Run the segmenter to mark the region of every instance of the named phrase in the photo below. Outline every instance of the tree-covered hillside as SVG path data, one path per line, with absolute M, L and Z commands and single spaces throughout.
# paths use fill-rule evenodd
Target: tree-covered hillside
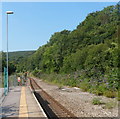
M 88 87 L 89 88 L 84 90 L 89 90 L 93 91 L 97 87 L 98 88 L 98 92 L 99 94 L 103 94 L 106 89 L 110 91 L 114 91 L 118 90 L 118 51 L 118 34 L 120 34 L 119 26 L 120 24 L 119 9 L 119 5 L 115 5 L 117 6 L 110 6 L 105 8 L 101 11 L 94 12 L 89 14 L 88 15 L 85 20 L 81 23 L 72 31 L 65 30 L 58 32 L 54 33 L 47 44 L 39 48 L 30 58 L 26 59 L 23 61 L 18 65 L 18 69 L 19 71 L 26 70 L 33 72 L 34 75 L 39 76 L 44 73 L 49 74 L 53 73 L 57 73 L 59 75 L 68 75 L 63 80 L 59 78 L 58 77 L 59 82 L 65 81 L 70 82 L 74 84 L 74 86 L 84 87 Z
M 29 57 L 27 56 L 31 56 L 34 52 L 35 54 L 35 51 L 18 51 L 14 52 L 9 52 L 9 61 L 14 61 L 19 62 L 20 60 L 24 60 L 22 59 Z
M 18 51 L 14 52 L 9 52 L 9 60 L 8 58 L 9 62 L 9 74 L 14 73 L 16 71 L 16 67 L 20 61 L 26 58 L 27 58 L 32 55 L 35 51 Z M 0 52 L 0 59 L 1 69 L 0 70 L 1 72 L 4 71 L 4 67 L 6 67 L 6 52 Z

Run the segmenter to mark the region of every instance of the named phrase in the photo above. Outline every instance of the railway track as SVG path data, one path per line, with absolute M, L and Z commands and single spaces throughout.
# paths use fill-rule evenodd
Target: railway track
M 41 105 L 42 107 L 49 119 L 62 119 L 60 118 L 64 119 L 62 118 L 69 119 L 77 119 L 77 117 L 68 110 L 57 101 L 42 89 L 36 82 L 33 78 L 29 78 L 30 80 L 30 85 L 32 89 L 33 90 L 35 95 L 37 99 Z

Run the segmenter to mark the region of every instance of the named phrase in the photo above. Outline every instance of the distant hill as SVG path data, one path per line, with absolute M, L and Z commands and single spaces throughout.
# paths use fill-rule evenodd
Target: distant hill
M 34 51 L 16 51 L 14 52 L 9 52 L 9 61 L 15 61 L 19 62 L 21 60 L 27 57 L 32 55 L 32 54 L 36 52 Z
M 12 72 L 16 71 L 16 67 L 19 63 L 20 62 L 29 57 L 35 53 L 35 51 L 17 51 L 13 52 L 9 52 L 9 74 L 14 73 Z M 3 62 L 1 63 L 0 64 L 1 65 L 3 66 L 0 66 L 0 71 L 3 71 L 3 68 L 6 67 L 6 52 L 0 52 L 0 62 Z

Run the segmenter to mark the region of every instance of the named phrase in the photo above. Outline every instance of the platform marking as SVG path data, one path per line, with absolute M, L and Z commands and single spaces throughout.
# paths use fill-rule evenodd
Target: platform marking
M 22 87 L 21 94 L 20 102 L 19 113 L 19 117 L 28 117 L 28 110 L 27 106 L 26 99 L 25 87 Z
M 46 119 L 48 119 L 47 116 L 44 111 L 37 99 L 32 91 L 31 87 L 29 86 L 30 91 L 31 91 L 33 96 L 39 107 L 43 114 L 45 118 Z

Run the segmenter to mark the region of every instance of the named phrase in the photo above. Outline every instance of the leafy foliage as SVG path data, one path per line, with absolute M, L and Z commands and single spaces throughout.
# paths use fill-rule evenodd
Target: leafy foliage
M 80 87 L 83 87 L 88 86 L 88 88 L 84 88 L 85 91 L 88 90 L 100 95 L 104 94 L 104 91 L 108 89 L 110 96 L 114 93 L 110 94 L 110 93 L 115 91 L 118 90 L 118 80 L 119 82 L 118 73 L 118 52 L 119 54 L 118 45 L 118 39 L 120 19 L 118 13 L 119 15 L 119 4 L 117 4 L 117 5 L 104 8 L 102 11 L 98 11 L 88 14 L 88 15 L 84 21 L 78 25 L 76 29 L 72 31 L 64 30 L 63 31 L 54 33 L 47 44 L 39 48 L 32 56 L 27 59 L 22 60 L 17 67 L 18 71 L 22 71 L 26 70 L 30 71 L 34 71 L 34 75 L 42 74 L 40 73 L 44 73 L 51 74 L 49 73 L 64 74 L 72 74 L 72 78 L 63 79 L 73 84 L 74 84 L 74 86 L 79 84 Z M 94 92 L 96 88 L 99 89 L 95 92 Z M 58 80 L 60 79 L 55 79 Z

